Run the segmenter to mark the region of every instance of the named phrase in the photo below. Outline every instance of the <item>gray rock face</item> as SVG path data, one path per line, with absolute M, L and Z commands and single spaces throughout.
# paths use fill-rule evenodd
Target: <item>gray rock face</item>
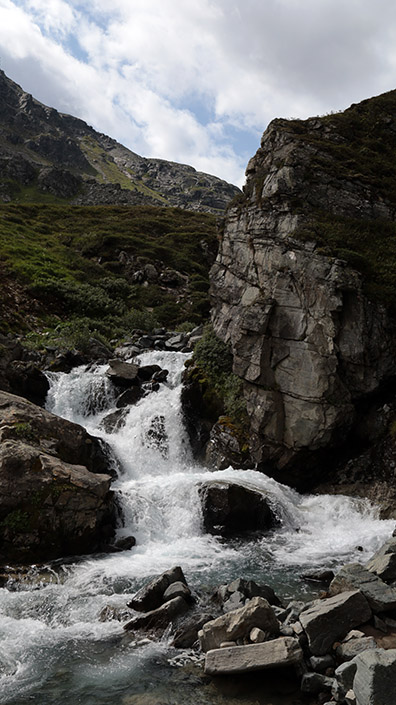
M 236 674 L 268 669 L 292 666 L 301 663 L 303 659 L 303 653 L 297 640 L 290 637 L 281 637 L 264 643 L 210 650 L 205 656 L 205 673 L 211 675 Z
M 265 467 L 270 465 L 277 478 L 303 485 L 303 481 L 292 474 L 299 461 L 307 463 L 307 454 L 317 454 L 325 447 L 342 442 L 355 422 L 355 400 L 378 389 L 381 381 L 393 375 L 396 368 L 395 327 L 382 306 L 371 302 L 364 296 L 360 274 L 346 265 L 345 261 L 325 256 L 312 241 L 297 239 L 294 235 L 316 207 L 332 214 L 353 217 L 393 217 L 384 200 L 363 186 L 329 178 L 325 172 L 312 172 L 312 152 L 306 142 L 299 139 L 288 121 L 275 120 L 263 135 L 261 147 L 248 165 L 244 200 L 228 210 L 218 256 L 211 272 L 212 318 L 216 335 L 232 344 L 234 371 L 244 381 L 244 391 L 250 423 L 250 450 L 254 459 Z M 326 127 L 319 120 L 303 123 L 308 135 L 325 131 Z M 295 202 L 304 205 L 296 210 Z
M 369 620 L 372 613 L 366 598 L 357 590 L 342 593 L 333 597 L 318 601 L 310 608 L 300 614 L 300 621 L 307 635 L 310 650 L 313 655 L 320 656 L 330 652 L 333 644 L 337 640 L 344 637 L 350 629 Z
M 364 595 L 372 610 L 375 613 L 396 609 L 396 589 L 390 587 L 385 583 L 376 575 L 372 573 L 359 564 L 354 563 L 343 566 L 331 583 L 329 589 L 329 595 L 335 595 L 350 590 L 358 589 Z
M 220 647 L 221 643 L 248 637 L 252 629 L 256 627 L 271 635 L 276 636 L 279 632 L 279 624 L 274 612 L 268 602 L 263 598 L 259 597 L 255 597 L 248 602 L 245 606 L 223 615 L 203 625 L 200 635 L 200 642 L 202 650 L 206 652 L 212 649 L 216 649 Z
M 390 705 L 395 701 L 396 685 L 396 649 L 386 650 L 379 649 L 374 651 L 367 651 L 357 656 L 355 661 L 357 668 L 353 683 L 353 690 L 359 705 Z

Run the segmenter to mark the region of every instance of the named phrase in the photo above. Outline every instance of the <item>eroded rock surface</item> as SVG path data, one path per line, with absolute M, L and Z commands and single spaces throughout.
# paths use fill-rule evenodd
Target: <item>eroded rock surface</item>
M 0 557 L 5 562 L 46 560 L 73 554 L 88 553 L 98 549 L 113 537 L 115 522 L 115 508 L 113 495 L 109 488 L 111 480 L 110 465 L 104 444 L 87 433 L 82 427 L 54 415 L 21 398 L 5 392 L 0 392 Z
M 382 382 L 396 374 L 395 327 L 384 307 L 366 296 L 361 274 L 344 260 L 330 256 L 315 243 L 315 231 L 307 240 L 298 235 L 320 210 L 330 218 L 393 218 L 393 208 L 376 187 L 363 178 L 337 178 L 338 166 L 329 147 L 328 154 L 323 146 L 346 142 L 337 132 L 337 124 L 328 120 L 312 119 L 306 121 L 274 120 L 263 135 L 260 149 L 248 164 L 244 198 L 227 211 L 224 231 L 217 259 L 211 271 L 212 316 L 215 332 L 222 340 L 231 342 L 235 372 L 244 382 L 244 391 L 250 423 L 250 451 L 254 460 L 278 478 L 303 488 L 316 481 L 321 451 L 328 446 L 340 446 L 356 423 L 356 408 L 360 399 L 378 390 Z

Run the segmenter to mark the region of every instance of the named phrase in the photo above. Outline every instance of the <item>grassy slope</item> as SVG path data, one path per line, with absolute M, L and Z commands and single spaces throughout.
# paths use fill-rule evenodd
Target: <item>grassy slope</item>
M 99 206 L 95 207 L 41 205 L 0 205 L 0 262 L 3 273 L 0 286 L 1 331 L 18 331 L 23 320 L 27 328 L 34 328 L 74 318 L 82 318 L 108 336 L 124 335 L 136 322 L 141 327 L 155 324 L 175 325 L 187 320 L 197 323 L 208 313 L 208 270 L 216 250 L 216 222 L 214 216 L 168 208 Z M 173 291 L 156 283 L 143 286 L 134 283 L 119 258 L 121 250 L 133 261 L 132 269 L 144 267 L 145 263 L 153 263 L 159 270 L 169 267 L 189 276 L 188 293 Z M 18 309 L 10 310 L 10 292 L 17 291 Z M 145 315 L 136 316 L 139 311 Z
M 352 106 L 344 112 L 326 116 L 320 119 L 324 126 L 332 128 L 329 134 L 318 136 L 318 131 L 307 131 L 308 121 L 292 121 L 292 127 L 297 139 L 304 141 L 317 148 L 310 163 L 312 177 L 320 178 L 320 171 L 339 180 L 345 180 L 362 184 L 370 189 L 374 195 L 396 209 L 396 91 L 392 91 Z M 370 298 L 378 300 L 396 310 L 396 222 L 381 219 L 353 218 L 337 216 L 328 211 L 315 210 L 307 224 L 298 234 L 302 238 L 315 240 L 323 249 L 323 253 L 344 259 L 363 274 L 366 292 Z

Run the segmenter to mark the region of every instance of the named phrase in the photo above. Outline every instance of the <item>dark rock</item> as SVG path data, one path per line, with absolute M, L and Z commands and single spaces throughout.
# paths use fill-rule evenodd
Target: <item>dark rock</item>
M 144 395 L 144 391 L 141 387 L 137 386 L 132 386 L 132 387 L 124 391 L 118 398 L 116 402 L 116 408 L 123 408 L 127 406 L 132 405 L 138 402 Z
M 334 577 L 334 572 L 331 570 L 319 570 L 308 574 L 304 574 L 300 577 L 305 581 L 315 583 L 321 583 L 328 586 Z
M 191 591 L 186 584 L 180 581 L 177 581 L 170 584 L 168 588 L 164 591 L 163 598 L 164 602 L 168 601 L 177 597 L 183 597 L 188 604 L 192 599 Z
M 314 672 L 323 673 L 328 669 L 334 668 L 335 664 L 335 661 L 332 655 L 328 654 L 324 656 L 314 656 L 310 657 L 309 662 L 310 666 Z
M 127 387 L 140 384 L 138 374 L 139 366 L 134 364 L 115 359 L 111 359 L 109 362 L 109 368 L 106 373 L 109 378 L 116 384 L 120 386 Z
M 169 372 L 169 371 L 165 369 L 161 369 L 153 374 L 153 380 L 157 381 L 158 382 L 165 382 L 168 376 Z
M 324 655 L 330 652 L 334 642 L 345 636 L 351 628 L 364 623 L 370 619 L 372 613 L 366 598 L 357 590 L 342 593 L 333 597 L 322 600 L 316 601 L 312 607 L 300 613 L 300 620 L 308 638 L 309 648 L 312 654 L 316 656 Z
M 365 597 L 374 613 L 382 612 L 396 609 L 396 589 L 389 586 L 385 583 L 376 575 L 372 573 L 358 563 L 348 564 L 343 566 L 330 584 L 329 595 L 335 595 L 350 590 L 359 590 Z
M 105 432 L 109 434 L 113 433 L 122 428 L 125 424 L 125 419 L 127 412 L 126 408 L 121 408 L 114 412 L 112 412 L 104 417 L 100 423 L 100 426 Z
M 199 494 L 203 511 L 204 527 L 207 532 L 224 536 L 247 531 L 264 530 L 271 528 L 275 522 L 275 518 L 266 500 L 260 493 L 247 489 L 240 485 L 227 483 L 207 482 L 199 488 Z
M 370 571 L 374 573 L 384 581 L 387 582 L 391 582 L 396 580 L 396 538 L 391 538 L 376 552 L 366 564 L 366 568 Z
M 127 631 L 143 630 L 153 630 L 164 629 L 168 624 L 172 623 L 188 611 L 189 607 L 186 601 L 181 597 L 176 597 L 166 602 L 157 608 L 131 620 L 124 625 L 124 629 Z
M 149 428 L 145 435 L 146 445 L 149 447 L 156 448 L 164 458 L 168 457 L 169 450 L 168 439 L 165 426 L 165 417 L 161 415 L 159 416 L 155 416 L 152 420 Z
M 176 582 L 180 582 L 187 585 L 182 569 L 177 566 L 155 578 L 149 583 L 141 588 L 127 605 L 137 611 L 146 612 L 154 610 L 163 604 L 164 600 L 164 593 L 171 584 Z
M 44 406 L 48 390 L 50 385 L 48 380 L 44 373 L 32 362 L 26 362 L 18 360 L 10 363 L 7 372 L 7 377 L 9 382 L 10 388 L 14 394 L 24 397 L 35 404 Z
M 119 539 L 114 543 L 114 547 L 118 550 L 122 551 L 129 550 L 136 545 L 136 541 L 135 537 L 131 536 L 127 536 Z
M 303 675 L 301 683 L 301 690 L 303 693 L 316 694 L 323 692 L 330 692 L 334 684 L 334 678 L 330 678 L 325 676 L 318 673 L 307 673 Z
M 153 378 L 156 373 L 162 372 L 161 367 L 158 365 L 155 364 L 151 365 L 139 366 L 137 376 L 143 381 L 147 381 Z
M 206 622 L 213 620 L 213 615 L 205 613 L 198 613 L 184 622 L 175 633 L 171 645 L 176 648 L 191 648 L 198 639 L 198 632 Z

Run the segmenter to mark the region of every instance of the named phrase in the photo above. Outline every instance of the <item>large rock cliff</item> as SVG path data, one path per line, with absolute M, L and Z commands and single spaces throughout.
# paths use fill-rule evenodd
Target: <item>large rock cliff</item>
M 344 113 L 301 121 L 274 120 L 263 135 L 261 146 L 248 165 L 244 195 L 228 209 L 218 256 L 211 275 L 214 332 L 232 345 L 234 372 L 242 378 L 250 427 L 250 452 L 259 466 L 282 480 L 301 487 L 314 483 L 329 460 L 328 448 L 339 448 L 352 435 L 361 413 L 362 402 L 378 394 L 395 375 L 396 359 L 393 285 L 396 199 L 395 195 L 396 91 L 352 107 Z

